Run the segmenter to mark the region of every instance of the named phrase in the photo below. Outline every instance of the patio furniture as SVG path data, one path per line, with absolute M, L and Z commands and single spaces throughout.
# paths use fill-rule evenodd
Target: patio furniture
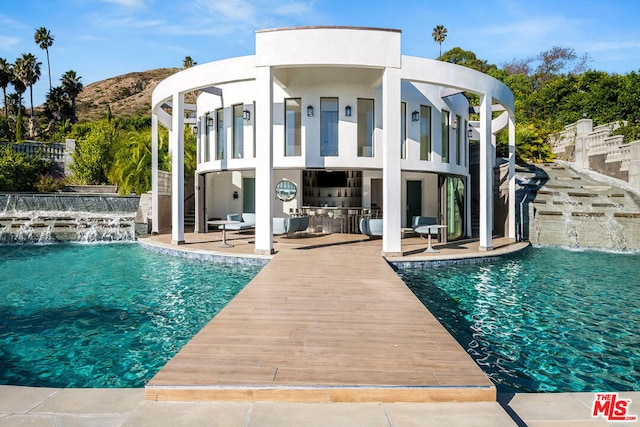
M 255 217 L 255 213 L 236 213 L 232 214 L 227 214 L 227 221 L 232 221 L 236 222 L 225 226 L 227 230 L 242 231 L 255 228 L 256 221 Z M 222 228 L 222 226 L 219 227 Z
M 447 225 L 432 224 L 430 225 L 425 225 L 415 228 L 415 232 L 422 235 L 427 233 L 428 239 L 428 246 L 424 252 L 429 253 L 435 253 L 440 252 L 432 247 L 432 233 L 437 233 L 439 229 L 446 229 Z
M 364 217 L 360 219 L 360 225 L 359 223 L 361 233 L 370 237 L 381 237 L 383 233 L 383 219 L 377 219 Z
M 210 221 L 207 221 L 207 225 L 218 225 L 222 230 L 222 243 L 218 246 L 224 248 L 230 248 L 234 245 L 229 244 L 226 239 L 226 235 L 227 227 L 237 225 L 240 221 L 230 220 L 214 220 Z
M 412 220 L 412 224 L 411 226 L 414 230 L 417 228 L 422 226 L 433 225 L 437 224 L 437 218 L 433 217 L 421 216 L 413 216 Z

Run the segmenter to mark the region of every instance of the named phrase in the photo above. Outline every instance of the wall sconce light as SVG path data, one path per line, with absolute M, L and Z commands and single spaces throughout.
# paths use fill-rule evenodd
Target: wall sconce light
M 307 116 L 309 117 L 313 117 L 314 113 L 313 108 L 313 106 L 309 105 L 307 108 Z
M 198 126 L 196 125 L 197 126 L 193 126 L 192 129 L 192 133 L 195 135 L 199 134 L 198 133 Z
M 411 117 L 412 121 L 417 122 L 415 121 L 419 121 L 420 117 L 420 113 L 418 111 L 414 111 L 413 113 L 412 111 Z
M 213 126 L 214 122 L 213 118 L 209 116 L 207 116 L 206 119 L 207 126 Z
M 347 105 L 345 108 L 345 116 L 347 117 L 351 117 L 352 113 L 352 109 L 351 106 Z
M 251 114 L 249 110 L 243 110 L 243 118 L 245 121 L 249 121 L 251 116 Z
M 472 127 L 470 126 L 469 125 L 468 132 L 468 137 L 470 140 L 473 136 L 474 132 Z
M 235 200 L 239 198 L 239 196 L 238 191 L 234 191 L 232 195 L 233 199 Z
M 452 128 L 455 129 L 456 129 L 458 124 L 457 122 L 457 118 L 454 118 L 452 121 Z

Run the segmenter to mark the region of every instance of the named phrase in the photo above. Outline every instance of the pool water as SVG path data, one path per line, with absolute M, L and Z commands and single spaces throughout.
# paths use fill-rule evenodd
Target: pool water
M 549 392 L 640 391 L 640 255 L 587 251 L 579 252 L 549 248 L 530 248 L 521 253 L 489 264 L 401 270 L 399 274 L 427 308 L 432 312 L 495 383 L 500 391 Z
M 10 245 L 0 246 L 0 380 L 0 384 L 58 387 L 142 387 L 197 332 L 225 306 L 258 272 L 260 267 L 230 266 L 172 257 L 151 252 L 134 243 L 123 244 L 100 244 Z

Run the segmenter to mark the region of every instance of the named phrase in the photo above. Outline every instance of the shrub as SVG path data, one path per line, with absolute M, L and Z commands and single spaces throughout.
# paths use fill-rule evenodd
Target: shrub
M 18 153 L 14 152 L 11 146 L 0 147 L 0 191 L 33 191 L 37 182 L 41 176 L 49 172 L 50 168 L 50 162 L 22 153 Z

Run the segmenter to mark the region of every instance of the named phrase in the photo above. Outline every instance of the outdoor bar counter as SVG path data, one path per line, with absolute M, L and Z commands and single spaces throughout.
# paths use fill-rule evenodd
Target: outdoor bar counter
M 291 212 L 291 215 L 307 215 L 311 218 L 309 227 L 311 232 L 336 233 L 349 233 L 354 234 L 359 233 L 358 222 L 361 217 L 368 217 L 379 218 L 381 214 L 381 210 L 377 208 L 351 207 L 321 206 L 303 206 L 302 208 Z

